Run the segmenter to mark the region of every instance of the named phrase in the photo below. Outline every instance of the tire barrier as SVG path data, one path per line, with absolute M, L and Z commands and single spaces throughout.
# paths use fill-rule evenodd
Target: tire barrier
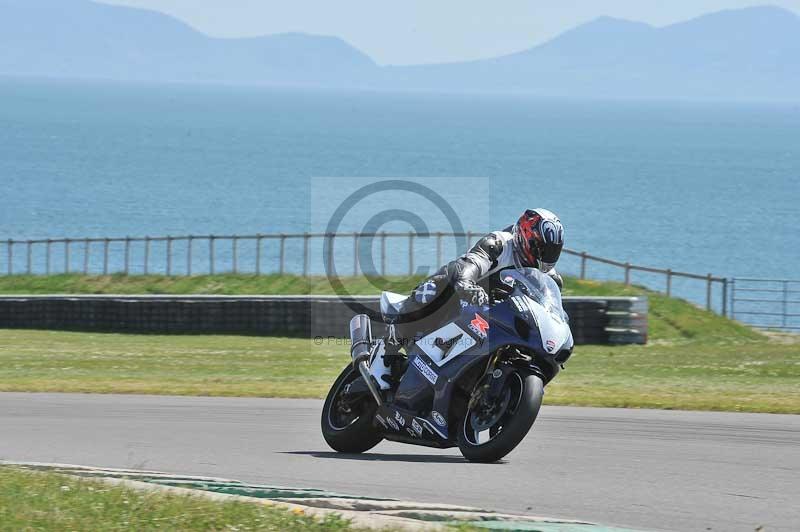
M 354 313 L 347 304 L 357 302 L 377 310 L 379 298 L 372 296 L 343 298 L 336 296 L 239 296 L 82 295 L 78 296 L 0 296 L 0 328 L 13 328 L 165 334 L 244 334 L 336 339 L 347 338 L 349 321 Z M 648 302 L 646 297 L 565 297 L 564 302 L 576 344 L 643 344 L 647 342 L 648 325 L 647 318 Z

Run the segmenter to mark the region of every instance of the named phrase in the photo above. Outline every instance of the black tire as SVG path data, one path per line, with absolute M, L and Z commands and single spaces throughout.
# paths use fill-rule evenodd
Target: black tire
M 357 379 L 361 375 L 350 364 L 342 372 L 333 385 L 325 401 L 321 418 L 321 427 L 324 439 L 334 451 L 346 453 L 362 453 L 372 448 L 384 439 L 372 422 L 377 409 L 377 405 L 371 395 L 366 395 L 361 401 L 353 405 L 352 419 L 343 418 L 337 407 L 339 396 L 345 385 Z
M 510 397 L 507 414 L 500 430 L 485 443 L 474 443 L 477 437 L 474 433 L 471 424 L 471 412 L 468 412 L 460 423 L 458 435 L 458 445 L 461 452 L 468 461 L 474 462 L 489 463 L 498 461 L 512 451 L 526 436 L 536 419 L 542 403 L 544 386 L 542 380 L 534 375 L 527 375 L 515 372 L 510 375 L 507 386 L 511 388 L 516 387 L 518 391 L 510 390 L 517 397 Z

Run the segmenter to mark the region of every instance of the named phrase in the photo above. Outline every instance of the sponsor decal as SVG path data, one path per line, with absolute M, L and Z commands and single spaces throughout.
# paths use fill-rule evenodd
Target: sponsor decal
M 407 433 L 412 437 L 417 437 L 417 434 L 410 428 L 406 428 Z
M 475 318 L 471 321 L 469 326 L 472 331 L 476 334 L 482 338 L 486 338 L 488 331 L 490 327 L 489 324 L 483 317 L 476 313 Z
M 375 416 L 375 420 L 379 422 L 385 429 L 387 426 L 386 421 L 379 415 L 376 414 Z
M 446 421 L 442 415 L 436 411 L 433 411 L 431 415 L 436 424 L 442 427 L 446 427 L 447 424 Z
M 511 301 L 514 306 L 518 312 L 523 313 L 527 313 L 529 309 L 526 303 L 521 296 L 512 296 Z
M 412 419 L 411 427 L 417 435 L 421 436 L 423 429 L 420 423 L 419 424 L 415 418 L 413 421 Z
M 513 277 L 509 275 L 507 275 L 501 277 L 501 281 L 505 284 L 509 286 L 513 287 L 515 281 Z
M 470 304 L 466 301 L 462 299 L 459 301 L 460 306 L 462 309 L 468 307 L 469 305 Z
M 414 359 L 413 363 L 415 367 L 430 383 L 436 385 L 438 378 L 438 374 L 432 369 L 417 355 Z
M 405 421 L 404 417 L 398 412 L 395 412 L 395 419 L 400 426 L 405 426 Z
M 390 418 L 386 418 L 386 421 L 391 428 L 396 431 L 400 430 L 399 429 L 399 427 L 397 424 L 394 420 Z
M 554 340 L 550 339 L 549 338 L 546 342 L 546 347 L 549 352 L 553 352 L 556 348 L 556 344 Z

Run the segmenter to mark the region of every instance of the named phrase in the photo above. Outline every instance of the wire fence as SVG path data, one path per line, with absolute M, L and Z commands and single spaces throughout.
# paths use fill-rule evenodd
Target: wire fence
M 800 280 L 741 278 L 736 278 L 731 280 L 731 313 L 732 317 L 760 328 L 788 331 L 800 331 Z
M 0 275 L 48 275 L 68 273 L 182 276 L 227 273 L 264 275 L 269 274 L 321 275 L 332 271 L 339 275 L 428 275 L 444 263 L 445 259 L 463 253 L 483 232 L 447 233 L 378 232 L 374 233 L 288 233 L 266 234 L 158 236 L 101 238 L 67 238 L 0 241 Z M 704 275 L 642 266 L 609 259 L 565 248 L 559 269 L 583 279 L 591 277 L 618 280 L 630 286 L 636 273 L 636 282 L 672 295 L 679 289 L 681 295 L 723 315 L 728 315 L 728 279 L 708 274 Z
M 619 271 L 622 277 L 621 281 L 630 286 L 633 272 L 651 274 L 650 281 L 643 283 L 649 287 L 663 292 L 669 296 L 673 296 L 675 280 L 699 281 L 704 289 L 704 301 L 706 309 L 716 311 L 723 315 L 728 315 L 728 278 L 719 277 L 709 273 L 705 275 L 677 271 L 670 269 L 663 269 L 631 264 L 627 262 L 622 262 L 592 255 L 585 252 L 577 252 L 573 250 L 565 249 L 564 253 L 580 258 L 579 279 L 587 279 L 587 265 L 591 262 L 610 266 Z M 715 306 L 714 293 L 718 294 L 718 302 Z M 657 282 L 660 276 L 661 283 Z

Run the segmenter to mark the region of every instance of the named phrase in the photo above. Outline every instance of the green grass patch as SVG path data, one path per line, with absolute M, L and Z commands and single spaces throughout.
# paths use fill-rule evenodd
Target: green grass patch
M 66 275 L 38 276 L 17 275 L 0 277 L 0 294 L 26 295 L 43 294 L 172 294 L 176 295 L 199 294 L 226 295 L 279 295 L 308 294 L 323 295 L 336 293 L 326 277 L 305 277 L 293 275 L 242 275 L 228 274 L 182 277 L 168 277 L 160 275 L 130 275 L 88 276 L 73 274 Z M 383 279 L 364 277 L 342 278 L 348 293 L 355 295 L 377 294 L 382 290 L 408 292 L 421 281 L 421 277 L 394 277 Z
M 201 335 L 134 335 L 46 331 L 0 330 L 0 391 L 50 391 L 84 393 L 131 393 L 185 395 L 282 397 L 321 397 L 347 362 L 348 346 L 315 346 L 311 340 L 243 336 Z
M 651 340 L 685 341 L 730 341 L 763 339 L 764 335 L 744 325 L 700 308 L 693 304 L 681 299 L 668 297 L 663 294 L 637 286 L 627 286 L 622 283 L 592 281 L 569 278 L 565 280 L 564 296 L 647 296 L 649 303 L 649 336 Z
M 269 295 L 311 294 L 328 295 L 336 293 L 327 278 L 286 275 L 269 275 L 263 276 L 227 274 L 223 275 L 182 277 L 113 275 L 107 276 L 59 275 L 53 276 L 20 276 L 0 277 L 0 294 L 168 294 Z M 747 327 L 699 308 L 683 300 L 671 298 L 640 287 L 626 286 L 620 283 L 585 281 L 567 277 L 564 295 L 592 296 L 648 295 L 650 305 L 649 324 L 651 340 L 734 339 L 757 339 L 762 335 Z M 420 277 L 395 277 L 384 279 L 358 277 L 341 279 L 347 294 L 356 295 L 378 294 L 383 289 L 407 294 L 421 281 Z
M 335 344 L 315 345 L 311 340 L 238 336 L 173 336 L 102 334 L 44 331 L 0 330 L 0 391 L 24 391 L 276 397 L 324 397 L 339 371 L 349 362 L 348 346 Z M 800 343 L 789 337 L 774 339 L 729 339 L 661 341 L 645 346 L 578 346 L 566 369 L 547 389 L 546 404 L 762 412 L 800 413 Z
M 100 481 L 77 478 L 59 474 L 0 467 L 0 530 L 16 531 L 21 530 L 57 531 L 72 530 L 114 530 L 137 531 L 160 530 L 260 530 L 337 531 L 352 530 L 347 522 L 335 516 L 321 520 L 268 505 L 236 501 L 218 501 L 195 495 L 181 495 L 155 491 L 141 491 L 122 486 L 113 486 Z
M 765 335 L 689 303 L 640 288 L 620 284 L 566 279 L 565 295 L 648 295 L 650 304 L 650 343 L 645 346 L 578 346 L 565 371 L 547 388 L 547 404 L 651 408 L 800 413 L 800 337 L 791 335 Z M 240 336 L 171 336 L 0 330 L 0 391 L 41 391 L 271 397 L 323 397 L 341 368 L 348 363 L 348 346 L 333 344 L 317 346 L 310 340 Z M 334 292 L 326 279 L 289 276 L 220 276 L 181 278 L 134 276 L 87 277 L 73 275 L 46 277 L 0 277 L 0 293 L 96 293 L 329 294 Z M 420 279 L 392 278 L 389 286 L 382 286 L 376 279 L 343 279 L 350 294 L 376 294 L 380 287 L 407 293 Z

